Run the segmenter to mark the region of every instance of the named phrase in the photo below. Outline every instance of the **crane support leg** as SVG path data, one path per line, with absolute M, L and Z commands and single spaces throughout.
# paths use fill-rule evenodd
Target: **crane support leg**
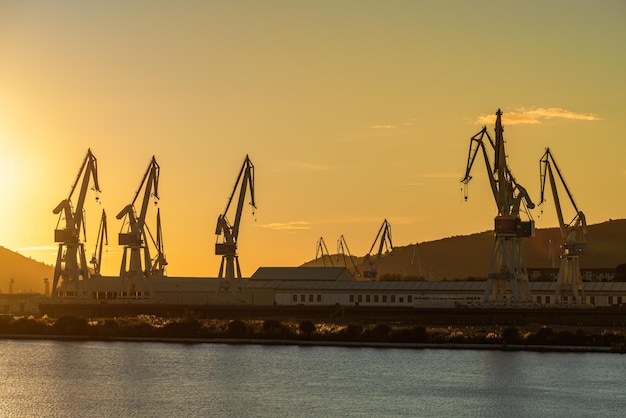
M 504 236 L 500 236 L 496 235 L 484 297 L 484 301 L 502 301 L 506 300 L 523 301 L 530 301 L 530 290 L 527 272 L 521 249 L 521 242 L 518 237 Z
M 585 297 L 582 279 L 580 272 L 579 260 L 578 256 L 562 256 L 557 282 L 556 295 L 556 303 L 561 304 L 585 304 Z

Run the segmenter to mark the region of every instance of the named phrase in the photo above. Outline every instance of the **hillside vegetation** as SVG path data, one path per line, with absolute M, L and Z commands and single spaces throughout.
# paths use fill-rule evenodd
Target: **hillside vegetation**
M 44 292 L 44 278 L 48 278 L 51 284 L 53 277 L 54 267 L 37 261 L 0 246 L 0 293 L 9 293 L 10 278 L 14 278 L 13 289 L 14 292 Z
M 494 243 L 494 236 L 492 230 L 465 236 L 456 236 L 434 241 L 394 247 L 393 254 L 383 254 L 378 270 L 378 278 L 385 275 L 404 276 L 421 276 L 428 280 L 464 280 L 470 278 L 486 278 Z M 587 240 L 588 246 L 587 255 L 580 256 L 581 268 L 614 268 L 620 264 L 626 263 L 626 219 L 621 219 L 588 226 Z M 551 267 L 553 259 L 558 268 L 560 235 L 559 228 L 536 229 L 535 237 L 521 240 L 527 267 Z M 343 256 L 332 255 L 307 262 L 302 266 L 330 266 L 331 260 L 334 266 L 344 266 Z M 364 256 L 353 258 L 361 273 L 364 267 Z M 353 271 L 352 265 L 348 260 L 348 268 Z M 552 257 L 550 250 L 552 240 Z

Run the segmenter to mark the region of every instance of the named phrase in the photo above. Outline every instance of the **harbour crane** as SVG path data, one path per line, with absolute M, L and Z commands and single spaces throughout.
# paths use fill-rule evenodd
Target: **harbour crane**
M 333 261 L 331 256 L 328 250 L 324 240 L 321 236 L 316 243 L 316 248 L 315 261 L 317 261 L 319 256 L 321 259 L 324 267 L 326 267 L 326 258 L 329 260 L 330 266 L 334 267 Z M 325 256 L 326 253 L 326 257 Z
M 84 280 L 90 277 L 86 260 L 84 242 L 80 238 L 81 231 L 86 242 L 86 233 L 84 211 L 85 199 L 93 177 L 93 189 L 96 193 L 96 201 L 100 201 L 98 195 L 101 191 L 99 187 L 97 169 L 97 160 L 89 148 L 67 198 L 63 200 L 54 208 L 53 213 L 59 215 L 59 220 L 54 234 L 55 242 L 59 244 L 53 279 L 51 297 L 57 298 L 57 289 L 60 280 L 66 296 L 81 297 L 80 284 L 80 277 Z M 80 181 L 81 183 L 75 206 L 73 205 L 72 198 Z M 73 285 L 73 292 L 67 289 Z M 59 226 L 64 220 L 64 227 Z
M 382 255 L 384 249 L 386 253 L 393 253 L 393 247 L 391 235 L 391 226 L 385 218 L 369 251 L 365 256 L 364 261 L 365 265 L 363 275 L 365 279 L 376 280 L 377 278 L 378 268 Z M 374 259 L 372 261 L 372 252 L 378 241 L 378 250 Z
M 534 222 L 526 208 L 531 209 L 535 207 L 526 190 L 515 179 L 506 162 L 505 143 L 501 118 L 502 113 L 500 109 L 496 112 L 495 133 L 495 142 L 485 128 L 471 138 L 465 175 L 461 181 L 465 186 L 465 200 L 467 200 L 467 185 L 472 178 L 470 173 L 477 155 L 481 151 L 485 161 L 489 180 L 498 213 L 495 219 L 495 243 L 490 263 L 484 299 L 486 301 L 511 298 L 516 301 L 530 301 L 531 297 L 527 270 L 521 247 L 521 238 L 534 236 Z M 488 154 L 487 144 L 494 151 L 494 161 L 492 166 Z M 520 217 L 520 210 L 525 211 L 530 220 L 522 221 Z M 489 141 L 485 145 L 485 136 Z
M 152 276 L 152 262 L 149 245 L 147 239 L 149 232 L 146 225 L 146 219 L 150 198 L 154 197 L 155 206 L 159 201 L 158 186 L 160 171 L 160 167 L 153 156 L 132 202 L 123 208 L 117 216 L 117 219 L 124 219 L 122 229 L 118 236 L 118 243 L 124 247 L 120 271 L 121 287 L 121 294 L 123 298 L 146 298 L 150 296 L 149 285 L 149 280 Z M 135 204 L 143 189 L 140 211 L 136 213 Z
M 97 237 L 97 240 L 93 255 L 92 256 L 91 263 L 93 266 L 93 272 L 92 276 L 101 276 L 101 267 L 103 246 L 108 244 L 108 237 L 107 222 L 106 213 L 104 209 L 102 211 L 101 220 Z
M 546 178 L 549 182 L 554 201 L 561 234 L 561 245 L 560 266 L 557 279 L 556 298 L 557 303 L 571 302 L 573 304 L 580 304 L 585 302 L 584 289 L 580 272 L 579 256 L 587 253 L 586 235 L 586 219 L 584 213 L 579 210 L 558 166 L 549 148 L 548 147 L 540 160 L 540 183 L 541 197 L 539 205 L 545 203 Z M 553 169 L 554 168 L 575 212 L 573 219 L 566 223 L 564 217 Z
M 341 253 L 343 260 L 344 265 L 347 269 L 348 265 L 346 259 L 346 252 L 351 263 L 354 269 L 353 275 L 359 276 L 361 275 L 357 266 L 354 261 L 353 257 L 351 254 L 346 241 L 342 234 L 337 241 L 337 262 Z
M 247 154 L 241 168 L 234 187 L 229 199 L 225 210 L 218 218 L 215 232 L 217 241 L 215 245 L 215 254 L 222 257 L 218 277 L 220 281 L 219 292 L 229 292 L 237 297 L 242 295 L 243 289 L 240 282 L 241 276 L 241 271 L 237 253 L 237 249 L 240 225 L 244 202 L 249 187 L 251 199 L 250 204 L 254 210 L 256 209 L 254 189 L 254 167 Z M 227 216 L 230 206 L 239 187 L 239 194 L 233 223 L 231 224 Z

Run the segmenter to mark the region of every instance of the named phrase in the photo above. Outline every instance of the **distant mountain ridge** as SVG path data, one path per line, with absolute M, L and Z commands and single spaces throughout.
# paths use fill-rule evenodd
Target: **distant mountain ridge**
M 401 247 L 394 247 L 393 256 L 386 254 L 382 256 L 378 271 L 378 278 L 386 274 L 416 276 L 422 276 L 429 280 L 463 280 L 471 277 L 486 278 L 493 249 L 494 241 L 493 230 L 463 236 L 455 236 L 433 241 L 425 242 Z M 620 264 L 626 263 L 626 219 L 619 219 L 588 226 L 587 235 L 588 254 L 580 257 L 581 268 L 614 268 Z M 560 231 L 557 227 L 535 230 L 535 237 L 522 239 L 522 247 L 527 267 L 552 267 L 553 261 L 558 268 L 559 262 Z M 331 261 L 336 266 L 344 266 L 343 256 L 334 254 L 329 258 L 327 256 L 306 262 L 302 266 L 329 266 Z M 364 265 L 364 256 L 354 257 L 355 263 L 362 273 Z M 348 260 L 348 268 L 353 271 L 352 265 Z
M 44 278 L 47 278 L 51 285 L 54 272 L 54 267 L 29 258 L 8 249 L 4 247 L 0 246 L 0 293 L 8 293 L 10 286 L 10 280 L 13 279 L 13 292 L 38 292 L 43 293 L 45 288 L 44 283 Z

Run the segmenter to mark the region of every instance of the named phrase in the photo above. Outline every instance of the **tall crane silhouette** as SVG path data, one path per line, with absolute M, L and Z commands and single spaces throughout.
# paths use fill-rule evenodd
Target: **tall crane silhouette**
M 241 297 L 243 290 L 241 283 L 241 271 L 237 251 L 241 218 L 245 199 L 249 187 L 251 199 L 250 204 L 255 211 L 256 207 L 254 189 L 254 167 L 247 154 L 241 168 L 234 187 L 224 211 L 218 218 L 215 232 L 217 241 L 215 245 L 215 254 L 222 256 L 218 277 L 220 281 L 220 292 L 228 292 L 236 298 Z M 233 223 L 230 222 L 227 216 L 230 206 L 239 187 L 239 194 Z
M 123 208 L 117 216 L 117 219 L 124 219 L 121 232 L 118 237 L 118 243 L 124 247 L 120 270 L 121 288 L 121 298 L 128 298 L 141 299 L 150 297 L 149 280 L 154 274 L 148 238 L 150 234 L 146 224 L 146 220 L 150 198 L 154 197 L 156 206 L 159 199 L 158 188 L 160 168 L 154 156 L 153 156 L 132 202 Z M 136 211 L 135 204 L 143 189 L 140 211 Z M 157 226 L 160 231 L 160 215 L 157 220 Z
M 485 161 L 488 177 L 498 213 L 495 219 L 495 243 L 490 263 L 484 300 L 491 301 L 510 299 L 517 301 L 530 301 L 531 298 L 527 270 L 521 247 L 521 238 L 534 236 L 534 220 L 522 221 L 520 217 L 520 211 L 526 208 L 531 209 L 535 206 L 524 187 L 517 182 L 506 162 L 505 143 L 501 118 L 502 113 L 499 108 L 496 113 L 495 132 L 495 142 L 491 137 L 485 127 L 471 138 L 465 175 L 461 182 L 465 183 L 465 200 L 467 200 L 467 185 L 472 178 L 470 174 L 477 154 L 481 151 Z M 494 161 L 492 165 L 489 159 L 487 144 L 494 153 Z M 485 138 L 489 140 L 485 146 Z M 530 214 L 526 212 L 530 219 Z
M 539 206 L 545 202 L 546 180 L 548 180 L 554 201 L 561 234 L 561 249 L 559 273 L 557 278 L 556 297 L 556 303 L 565 303 L 580 304 L 585 302 L 584 289 L 580 272 L 579 256 L 586 254 L 587 249 L 586 238 L 586 219 L 584 213 L 579 210 L 558 166 L 549 148 L 548 147 L 540 160 L 540 174 L 541 196 Z M 575 212 L 574 217 L 569 222 L 565 222 L 553 169 L 554 168 Z
M 60 280 L 65 292 L 64 296 L 77 297 L 82 296 L 80 288 L 80 277 L 83 281 L 89 277 L 89 270 L 87 265 L 84 244 L 80 238 L 81 230 L 86 241 L 86 232 L 84 220 L 84 204 L 91 180 L 93 177 L 93 189 L 96 193 L 96 201 L 100 201 L 97 193 L 101 193 L 98 182 L 97 160 L 89 148 L 67 198 L 63 200 L 54 208 L 53 213 L 59 215 L 59 219 L 55 233 L 55 242 L 59 243 L 53 279 L 51 296 L 55 299 L 58 295 L 57 290 Z M 80 181 L 80 187 L 75 206 L 71 200 Z M 73 285 L 74 290 L 68 290 Z M 58 226 L 64 222 L 64 226 Z

